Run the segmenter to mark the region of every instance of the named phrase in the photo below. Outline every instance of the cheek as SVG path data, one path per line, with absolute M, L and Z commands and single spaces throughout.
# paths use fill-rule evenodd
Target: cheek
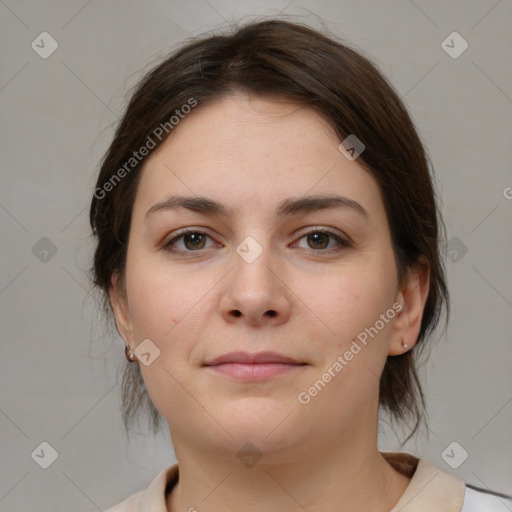
M 176 279 L 169 271 L 165 272 L 160 269 L 133 265 L 127 272 L 127 284 L 130 295 L 130 307 L 135 343 L 149 338 L 159 349 L 159 356 L 148 366 L 140 364 L 141 372 L 150 397 L 154 405 L 167 420 L 173 417 L 173 411 L 192 407 L 190 398 L 179 383 L 184 382 L 187 374 L 190 354 L 193 347 L 195 336 L 189 328 L 197 313 L 193 307 L 199 298 L 190 297 L 184 288 L 182 278 Z M 186 289 L 195 289 L 191 283 L 187 283 Z M 190 384 L 186 389 L 191 389 Z
M 132 257 L 131 266 L 127 265 L 127 283 L 135 342 L 150 339 L 158 346 L 167 367 L 180 370 L 190 358 L 195 346 L 204 334 L 207 323 L 212 313 L 208 309 L 212 307 L 210 298 L 220 277 L 209 272 L 197 272 L 188 267 L 180 271 L 171 268 L 155 258 L 151 263 L 151 257 L 142 255 Z
M 318 301 L 321 318 L 325 318 L 325 323 L 335 332 L 339 339 L 346 341 L 356 336 L 364 329 L 374 324 L 384 312 L 392 306 L 393 291 L 391 287 L 384 271 L 375 272 L 368 268 L 360 269 L 335 279 L 331 279 L 324 289 L 323 293 L 318 296 Z
M 160 268 L 143 263 L 144 258 L 135 256 L 127 262 L 126 277 L 130 308 L 130 313 L 133 325 L 134 335 L 141 340 L 147 338 L 151 339 L 162 349 L 164 340 L 172 337 L 176 327 L 189 309 L 182 286 L 181 280 L 173 278 L 169 271 L 165 272 Z
M 373 406 L 373 400 L 378 393 L 379 377 L 387 357 L 387 343 L 394 313 L 392 309 L 393 296 L 390 282 L 383 273 L 365 268 L 353 273 L 342 276 L 326 285 L 325 294 L 318 295 L 319 315 L 330 330 L 324 329 L 326 334 L 317 338 L 317 350 L 322 353 L 322 368 L 317 377 L 331 379 L 325 388 L 315 398 L 318 415 L 333 418 L 338 422 L 348 419 L 355 409 Z M 391 311 L 385 323 L 379 318 L 387 312 Z

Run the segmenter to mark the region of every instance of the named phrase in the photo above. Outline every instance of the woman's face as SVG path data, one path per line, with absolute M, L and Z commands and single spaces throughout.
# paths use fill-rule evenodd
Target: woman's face
M 234 454 L 249 442 L 272 456 L 286 458 L 288 453 L 319 453 L 331 439 L 374 432 L 378 408 L 379 378 L 388 355 L 399 354 L 402 335 L 413 345 L 422 319 L 405 312 L 403 290 L 399 290 L 389 228 L 378 184 L 357 160 L 351 161 L 338 149 L 339 142 L 332 128 L 315 111 L 287 103 L 237 94 L 204 106 L 200 105 L 174 128 L 170 138 L 145 163 L 133 209 L 126 267 L 126 296 L 110 291 L 120 332 L 133 349 L 146 340 L 140 366 L 151 400 L 169 424 L 173 441 Z M 300 364 L 230 364 L 206 366 L 216 358 L 236 351 L 251 354 L 270 351 L 292 359 Z M 329 208 L 301 207 L 312 197 L 345 197 Z M 186 196 L 202 207 L 194 209 L 166 204 L 175 196 Z M 184 229 L 192 229 L 196 234 L 181 236 Z M 205 206 L 198 198 L 209 200 Z

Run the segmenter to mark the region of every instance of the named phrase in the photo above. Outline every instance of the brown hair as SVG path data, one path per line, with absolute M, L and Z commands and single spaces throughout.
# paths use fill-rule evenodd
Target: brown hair
M 426 340 L 438 324 L 444 302 L 449 318 L 449 301 L 443 261 L 439 255 L 445 229 L 437 204 L 429 160 L 412 121 L 398 94 L 369 58 L 338 40 L 304 25 L 274 19 L 250 23 L 232 29 L 232 33 L 204 37 L 187 41 L 176 51 L 148 72 L 137 85 L 111 144 L 103 159 L 90 209 L 90 223 L 97 241 L 92 269 L 94 283 L 103 293 L 105 310 L 109 313 L 108 290 L 112 274 L 118 272 L 122 278 L 124 274 L 131 214 L 143 162 L 172 132 L 171 117 L 184 112 L 183 106 L 195 102 L 201 106 L 235 91 L 241 91 L 260 96 L 284 97 L 299 104 L 311 107 L 331 123 L 341 141 L 353 133 L 366 147 L 358 159 L 358 163 L 368 170 L 380 186 L 391 232 L 399 283 L 403 285 L 408 272 L 426 258 L 430 266 L 430 285 L 416 346 L 401 355 L 388 357 L 380 381 L 380 404 L 393 420 L 406 422 L 412 416 L 416 421 L 408 439 L 415 433 L 426 414 L 425 401 L 417 373 L 418 356 L 424 349 Z M 149 408 L 156 433 L 161 417 L 147 394 L 138 364 L 126 363 L 122 386 L 122 403 L 125 428 L 142 404 Z M 151 139 L 154 145 L 143 158 L 133 155 Z

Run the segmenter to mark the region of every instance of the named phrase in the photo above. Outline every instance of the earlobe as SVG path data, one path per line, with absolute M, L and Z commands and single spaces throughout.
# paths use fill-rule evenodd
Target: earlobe
M 428 295 L 430 282 L 430 266 L 426 258 L 422 257 L 416 267 L 410 269 L 407 280 L 403 289 L 399 291 L 396 301 L 403 305 L 395 320 L 392 338 L 389 348 L 388 355 L 400 355 L 411 349 L 415 344 L 420 332 L 424 309 Z
M 114 315 L 118 332 L 125 342 L 125 343 L 130 344 L 132 330 L 130 318 L 127 305 L 126 294 L 120 281 L 120 277 L 118 273 L 114 273 L 111 277 L 109 292 L 109 299 Z

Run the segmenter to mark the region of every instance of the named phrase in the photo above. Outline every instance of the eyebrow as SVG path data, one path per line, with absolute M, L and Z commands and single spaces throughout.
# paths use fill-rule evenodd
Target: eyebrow
M 341 208 L 355 211 L 367 219 L 369 219 L 369 215 L 367 211 L 361 204 L 354 200 L 349 198 L 337 195 L 316 195 L 297 198 L 292 198 L 286 199 L 279 203 L 276 209 L 276 216 L 290 216 L 296 214 L 323 210 L 333 208 Z M 167 199 L 152 206 L 146 213 L 146 218 L 151 214 L 160 211 L 165 211 L 180 208 L 184 208 L 189 210 L 207 215 L 215 215 L 226 216 L 232 213 L 232 210 L 227 208 L 221 203 L 209 198 L 202 196 L 189 196 L 175 195 Z

